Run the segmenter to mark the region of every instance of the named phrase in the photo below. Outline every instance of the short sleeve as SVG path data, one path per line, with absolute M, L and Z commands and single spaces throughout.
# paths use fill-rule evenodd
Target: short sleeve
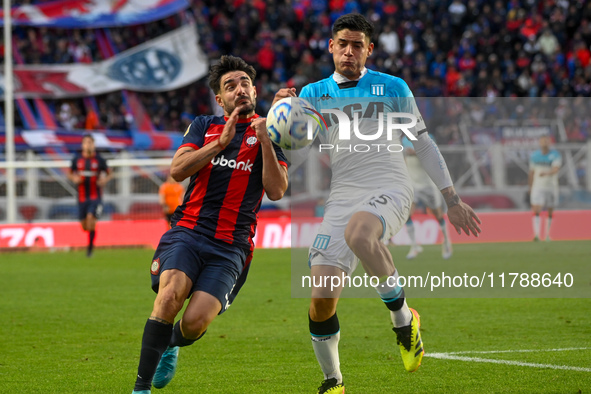
M 272 144 L 273 147 L 278 161 L 279 163 L 287 168 L 288 166 L 288 161 L 284 153 L 280 147 L 274 144 Z
M 204 136 L 208 127 L 211 123 L 211 117 L 199 116 L 198 115 L 188 127 L 185 132 L 180 148 L 185 147 L 190 147 L 194 149 L 199 149 L 203 146 L 204 140 Z

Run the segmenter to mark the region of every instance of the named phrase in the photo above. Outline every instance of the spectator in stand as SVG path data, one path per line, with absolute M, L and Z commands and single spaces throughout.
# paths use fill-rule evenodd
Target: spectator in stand
M 58 119 L 60 126 L 69 131 L 73 130 L 78 122 L 77 118 L 73 112 L 72 107 L 69 103 L 65 102 L 60 106 L 60 110 L 58 115 Z
M 534 94 L 552 96 L 591 96 L 591 2 L 577 1 L 503 1 L 455 0 L 446 2 L 341 0 L 274 2 L 268 1 L 231 1 L 224 7 L 214 0 L 190 0 L 191 8 L 184 13 L 146 24 L 108 29 L 117 53 L 166 33 L 190 20 L 195 20 L 202 48 L 210 59 L 216 59 L 226 53 L 241 54 L 250 62 L 259 64 L 261 76 L 257 82 L 259 95 L 259 112 L 265 112 L 272 101 L 272 93 L 278 85 L 300 86 L 330 74 L 330 64 L 324 55 L 327 41 L 323 39 L 337 17 L 351 10 L 357 10 L 373 21 L 377 29 L 374 39 L 378 42 L 368 65 L 390 74 L 406 78 L 420 94 L 431 95 L 441 92 L 446 95 L 527 96 Z M 107 57 L 99 48 L 92 29 L 57 29 L 45 27 L 15 26 L 15 50 L 26 64 L 42 63 L 53 64 L 99 61 Z M 198 114 L 212 112 L 208 85 L 202 80 L 170 93 L 139 93 L 140 99 L 156 128 L 183 127 L 182 115 L 187 104 L 170 105 L 171 98 L 190 97 L 189 108 Z M 130 128 L 130 122 L 125 121 L 126 111 L 121 108 L 121 94 L 117 92 L 99 97 L 99 121 L 105 128 Z M 19 0 L 15 4 L 34 4 L 40 1 Z M 69 100 L 79 108 L 86 108 L 80 101 Z
M 390 25 L 386 25 L 383 32 L 380 35 L 378 41 L 380 46 L 387 54 L 391 56 L 396 55 L 400 52 L 400 41 L 397 33 L 392 29 Z
M 101 128 L 98 116 L 94 110 L 90 109 L 87 113 L 85 123 L 85 129 L 88 130 L 96 130 Z
M 549 28 L 546 28 L 538 39 L 537 44 L 540 49 L 541 53 L 545 55 L 549 59 L 553 57 L 560 49 L 560 45 L 556 37 Z

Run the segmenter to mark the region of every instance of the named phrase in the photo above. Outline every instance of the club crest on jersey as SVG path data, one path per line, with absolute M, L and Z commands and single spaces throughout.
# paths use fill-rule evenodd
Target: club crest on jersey
M 246 135 L 244 138 L 244 142 L 247 147 L 251 148 L 255 146 L 257 144 L 258 140 L 256 136 L 250 136 Z
M 371 94 L 377 96 L 384 96 L 385 92 L 385 85 L 383 84 L 372 84 L 370 85 L 371 89 Z
M 150 271 L 152 275 L 158 275 L 161 266 L 159 257 L 153 261 L 151 265 Z

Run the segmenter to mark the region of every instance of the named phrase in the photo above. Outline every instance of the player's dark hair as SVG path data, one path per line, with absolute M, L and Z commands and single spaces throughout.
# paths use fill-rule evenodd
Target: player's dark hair
M 94 143 L 94 138 L 92 134 L 88 133 L 87 133 L 82 136 L 82 140 L 86 139 L 84 138 L 90 138 Z
M 353 31 L 363 32 L 371 43 L 374 32 L 374 27 L 372 23 L 366 19 L 363 15 L 356 13 L 351 13 L 342 16 L 337 19 L 333 25 L 332 29 L 332 33 L 333 39 L 339 31 L 347 29 Z
M 209 85 L 215 94 L 219 94 L 221 90 L 220 82 L 223 75 L 229 72 L 236 71 L 242 71 L 246 73 L 253 83 L 256 76 L 256 71 L 253 66 L 246 63 L 242 58 L 229 55 L 223 55 L 221 58 L 219 63 L 212 66 L 209 72 Z

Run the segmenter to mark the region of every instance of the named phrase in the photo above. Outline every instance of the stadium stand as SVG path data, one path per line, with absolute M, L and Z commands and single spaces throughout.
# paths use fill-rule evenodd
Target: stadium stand
M 404 78 L 418 97 L 454 96 L 493 97 L 521 96 L 588 97 L 591 93 L 591 3 L 583 1 L 446 1 L 419 2 L 415 1 L 323 0 L 318 1 L 270 2 L 259 0 L 217 2 L 209 0 L 192 0 L 186 12 L 146 24 L 122 28 L 82 29 L 63 29 L 24 27 L 15 27 L 15 58 L 26 64 L 45 63 L 53 64 L 97 61 L 156 37 L 190 21 L 196 21 L 202 48 L 212 62 L 223 53 L 233 53 L 257 65 L 260 113 L 268 109 L 274 93 L 280 86 L 300 86 L 332 73 L 332 65 L 326 50 L 331 23 L 343 13 L 358 11 L 369 17 L 376 26 L 374 55 L 367 61 L 369 67 Z M 57 100 L 47 104 L 54 117 L 64 127 L 128 130 L 144 112 L 149 114 L 150 122 L 141 122 L 142 128 L 150 127 L 156 130 L 182 130 L 196 114 L 213 112 L 205 79 L 178 90 L 164 93 L 137 93 L 139 101 L 132 106 L 121 92 L 96 97 L 96 104 L 90 105 L 83 100 Z M 589 126 L 569 128 L 569 140 L 579 141 L 589 139 Z M 17 125 L 32 127 L 26 104 L 19 103 Z M 65 104 L 70 107 L 70 113 L 60 116 Z M 20 1 L 16 4 L 36 4 L 44 1 Z

